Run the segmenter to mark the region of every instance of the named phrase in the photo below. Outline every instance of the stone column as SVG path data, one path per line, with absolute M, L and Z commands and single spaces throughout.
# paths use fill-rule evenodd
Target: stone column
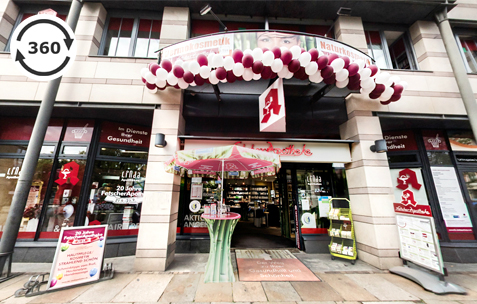
M 164 162 L 172 156 L 180 147 L 179 135 L 184 133 L 185 123 L 181 113 L 183 92 L 173 88 L 160 91 L 148 99 L 161 105 L 154 112 L 151 135 L 151 141 L 148 158 L 144 199 L 142 206 L 136 254 L 135 267 L 136 271 L 165 271 L 174 258 L 177 226 L 177 222 L 181 177 L 164 172 Z M 188 38 L 190 18 L 188 8 L 177 8 L 165 7 L 160 38 L 160 46 L 162 47 L 172 43 L 181 41 Z M 166 148 L 158 148 L 154 146 L 155 134 L 163 133 L 167 142 Z
M 370 148 L 374 141 L 383 138 L 379 118 L 372 115 L 371 111 L 354 111 L 348 114 L 349 120 L 340 126 L 341 139 L 350 139 L 360 141 L 351 145 L 352 162 L 345 165 L 352 212 L 355 228 L 355 232 L 359 259 L 381 269 L 387 269 L 394 266 L 401 265 L 401 261 L 398 256 L 399 244 L 398 234 L 393 207 L 394 198 L 391 178 L 386 153 L 373 153 Z M 347 101 L 347 108 L 351 100 L 355 97 L 350 96 Z
M 360 17 L 339 16 L 335 22 L 334 27 L 336 40 L 343 42 L 352 46 L 360 50 L 366 54 L 368 53 L 367 45 L 363 26 L 362 21 Z
M 0 51 L 4 50 L 9 38 L 19 13 L 19 8 L 13 1 L 9 0 L 0 0 Z
M 98 55 L 98 51 L 105 24 L 107 13 L 104 7 L 101 3 L 97 3 L 85 2 L 82 8 L 75 34 L 77 46 L 77 56 L 76 60 L 81 60 L 81 58 L 90 55 Z

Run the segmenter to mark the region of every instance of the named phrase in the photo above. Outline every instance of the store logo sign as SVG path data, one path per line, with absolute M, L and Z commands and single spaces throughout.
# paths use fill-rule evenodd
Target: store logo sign
M 401 204 L 405 205 L 405 206 L 409 205 L 416 206 L 417 204 L 417 203 L 414 198 L 414 194 L 411 190 L 407 189 L 408 190 L 404 190 L 401 197 Z
M 21 168 L 19 167 L 11 167 L 13 168 L 8 168 L 6 175 L 2 175 L 7 179 L 19 179 L 20 173 Z
M 416 174 L 413 170 L 409 169 L 400 170 L 397 180 L 398 185 L 396 187 L 402 190 L 408 189 L 409 186 L 413 186 L 411 187 L 417 190 L 418 190 L 423 186 L 418 182 Z
M 59 174 L 59 179 L 55 180 L 56 184 L 62 185 L 69 182 L 70 183 L 74 185 L 75 185 L 80 181 L 77 177 L 79 172 L 79 166 L 76 162 L 72 161 L 64 165 L 61 170 Z
M 439 138 L 439 133 L 438 135 L 437 133 L 435 138 L 429 138 L 428 141 L 432 146 L 434 148 L 439 148 L 441 142 L 442 142 Z
M 308 185 L 322 185 L 322 180 L 321 176 L 309 175 L 306 177 L 306 181 Z
M 400 205 L 402 204 L 394 203 L 394 210 L 396 213 L 400 213 L 416 215 L 425 216 L 431 217 L 432 215 L 431 211 L 430 206 L 426 205 L 405 206 Z M 403 228 L 405 227 L 400 227 Z
M 263 94 L 259 96 L 259 108 L 260 128 L 260 132 L 286 132 L 285 105 L 284 95 L 283 90 L 283 80 L 284 79 L 280 78 L 272 84 Z
M 79 129 L 74 129 L 71 131 L 74 135 L 75 139 L 80 139 L 82 138 L 84 134 L 88 133 L 87 129 L 85 129 L 89 126 L 88 125 L 87 123 L 83 128 Z

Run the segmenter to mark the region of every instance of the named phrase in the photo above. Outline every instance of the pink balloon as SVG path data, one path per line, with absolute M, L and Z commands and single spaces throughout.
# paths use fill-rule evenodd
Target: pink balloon
M 323 69 L 328 65 L 329 61 L 328 56 L 324 55 L 322 56 L 320 56 L 317 60 L 318 65 L 318 69 L 321 70 Z
M 288 65 L 288 67 L 289 71 L 293 73 L 297 72 L 300 68 L 300 64 L 299 60 L 295 59 L 293 59 Z
M 372 72 L 370 76 L 372 77 L 372 76 L 376 75 L 376 74 L 378 71 L 378 67 L 375 65 L 371 65 L 367 68 L 371 69 Z
M 227 75 L 227 71 L 222 67 L 220 67 L 216 69 L 216 76 L 219 80 L 223 80 L 225 79 Z
M 262 62 L 260 61 L 255 61 L 252 66 L 253 73 L 258 74 L 259 74 L 263 71 L 264 67 Z
M 351 63 L 348 67 L 349 75 L 350 77 L 356 75 L 358 73 L 359 69 L 359 68 L 358 64 L 354 63 Z
M 401 94 L 393 94 L 389 100 L 389 101 L 393 102 L 397 101 L 401 98 Z
M 232 54 L 232 58 L 233 58 L 235 63 L 240 62 L 242 62 L 243 52 L 241 50 L 237 49 L 235 50 L 234 50 Z
M 271 67 L 269 66 L 265 66 L 262 71 L 261 74 L 262 79 L 269 79 L 271 77 L 272 73 Z
M 284 50 L 281 55 L 281 57 L 280 57 L 284 65 L 288 65 L 291 61 L 293 57 L 292 52 L 288 50 Z
M 184 73 L 183 78 L 185 82 L 190 84 L 190 83 L 194 82 L 194 76 L 192 72 L 188 71 Z
M 160 67 L 158 64 L 154 63 L 150 65 L 149 68 L 152 74 L 156 76 L 156 73 L 157 69 L 161 68 Z
M 395 84 L 393 88 L 394 88 L 394 95 L 401 94 L 402 94 L 402 93 L 404 89 L 405 88 L 401 85 L 397 84 Z
M 328 64 L 329 64 L 336 59 L 339 58 L 339 55 L 335 54 L 330 54 L 328 57 L 329 61 Z
M 274 53 L 275 59 L 280 58 L 281 56 L 281 49 L 279 47 L 275 47 L 270 50 Z
M 166 59 L 161 62 L 161 67 L 165 69 L 168 73 L 172 70 L 172 63 L 168 60 Z
M 349 77 L 349 84 L 353 84 L 356 83 L 360 84 L 360 74 L 356 74 L 354 75 Z
M 245 54 L 247 55 L 244 55 L 242 59 L 242 63 L 245 68 L 251 68 L 253 64 L 253 56 L 249 54 Z
M 377 94 L 381 95 L 384 91 L 385 90 L 385 86 L 382 84 L 376 84 L 376 85 L 375 89 L 369 94 Z
M 205 82 L 205 81 L 198 73 L 196 76 L 195 74 L 194 80 L 197 86 L 202 86 Z
M 173 67 L 173 72 L 174 76 L 178 78 L 182 78 L 184 74 L 184 71 L 182 67 L 177 65 Z
M 156 85 L 155 84 L 147 83 L 146 81 L 146 87 L 150 90 L 152 90 L 156 88 Z
M 336 82 L 335 74 L 333 73 L 330 77 L 324 78 L 323 82 L 326 84 L 332 84 Z
M 345 63 L 344 68 L 347 69 L 349 67 L 350 63 L 350 58 L 347 56 L 342 56 L 341 58 L 343 59 Z
M 317 49 L 313 48 L 308 51 L 310 53 L 311 57 L 311 61 L 316 61 L 318 59 L 319 53 Z
M 197 57 L 197 62 L 198 62 L 200 66 L 206 66 L 208 65 L 208 61 L 207 56 L 206 56 L 203 54 L 199 54 Z
M 324 79 L 330 77 L 333 73 L 334 71 L 332 67 L 330 66 L 326 66 L 325 68 L 321 70 L 321 75 Z
M 232 83 L 234 83 L 237 79 L 237 78 L 233 73 L 233 71 L 227 71 L 227 78 L 226 76 L 227 82 Z

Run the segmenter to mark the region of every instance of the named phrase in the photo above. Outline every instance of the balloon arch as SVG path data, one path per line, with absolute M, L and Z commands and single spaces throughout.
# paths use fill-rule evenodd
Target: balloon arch
M 370 99 L 378 100 L 384 105 L 399 100 L 403 91 L 408 85 L 397 76 L 392 76 L 386 72 L 381 72 L 369 56 L 356 49 L 341 42 L 319 36 L 306 35 L 302 33 L 279 31 L 233 31 L 194 38 L 168 46 L 160 50 L 160 64 L 152 63 L 141 70 L 142 80 L 151 94 L 169 87 L 186 90 L 189 86 L 200 86 L 208 83 L 215 85 L 219 83 L 265 79 L 282 78 L 289 79 L 293 77 L 315 83 L 323 82 L 328 85 L 334 85 L 339 88 L 346 88 L 368 95 Z

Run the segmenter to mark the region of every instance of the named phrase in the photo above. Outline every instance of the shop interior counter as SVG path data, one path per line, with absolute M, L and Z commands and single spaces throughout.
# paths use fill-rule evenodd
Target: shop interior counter
M 201 216 L 205 221 L 208 227 L 210 238 L 210 248 L 209 257 L 205 273 L 205 283 L 212 282 L 234 282 L 235 279 L 231 262 L 230 249 L 231 238 L 235 227 L 241 216 L 237 213 L 226 213 L 220 216 L 202 214 Z

